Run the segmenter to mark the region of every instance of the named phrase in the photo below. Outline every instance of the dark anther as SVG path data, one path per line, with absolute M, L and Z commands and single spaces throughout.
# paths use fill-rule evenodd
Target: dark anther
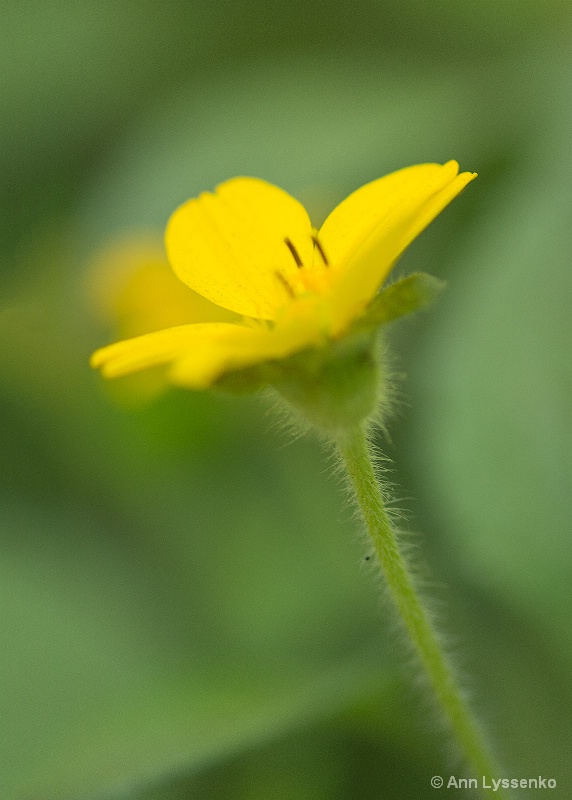
M 289 296 L 293 299 L 295 298 L 295 294 L 294 290 L 290 284 L 284 276 L 280 272 L 276 271 L 275 274 L 286 291 Z
M 293 257 L 298 268 L 303 267 L 303 263 L 298 252 L 292 242 L 287 238 L 285 238 L 284 241 L 291 253 Z
M 320 242 L 317 237 L 318 236 L 312 236 L 312 240 L 315 246 L 318 250 L 320 254 L 325 266 L 329 266 L 329 263 L 326 256 L 322 246 Z

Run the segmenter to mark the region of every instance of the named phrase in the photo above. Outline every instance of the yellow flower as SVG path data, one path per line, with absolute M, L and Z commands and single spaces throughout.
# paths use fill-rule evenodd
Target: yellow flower
M 326 353 L 366 322 L 377 291 L 406 247 L 475 176 L 474 172 L 458 174 L 458 163 L 451 161 L 444 165 L 422 164 L 399 170 L 359 188 L 332 211 L 319 231 L 315 231 L 303 206 L 283 190 L 256 178 L 238 177 L 220 184 L 214 193 L 206 192 L 176 209 L 167 226 L 166 237 L 167 257 L 176 275 L 188 287 L 219 307 L 237 315 L 227 322 L 213 314 L 212 321 L 193 321 L 122 341 L 95 351 L 90 362 L 109 378 L 164 364 L 169 382 L 196 389 L 223 383 L 237 374 L 251 375 L 253 384 L 279 380 L 281 366 L 300 353 Z M 386 321 L 377 306 L 371 325 Z M 317 371 L 315 357 L 308 369 Z

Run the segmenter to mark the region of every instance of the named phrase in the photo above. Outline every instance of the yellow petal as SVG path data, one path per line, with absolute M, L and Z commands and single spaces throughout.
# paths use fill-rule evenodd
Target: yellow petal
M 116 377 L 152 367 L 168 364 L 183 356 L 201 354 L 204 350 L 214 346 L 233 346 L 238 342 L 246 344 L 259 332 L 243 326 L 223 323 L 201 323 L 168 328 L 141 336 L 121 341 L 98 350 L 91 357 L 91 367 L 100 368 L 104 377 Z
M 352 194 L 334 210 L 320 231 L 320 240 L 330 259 L 338 259 L 333 262 L 338 269 L 333 279 L 330 294 L 334 334 L 340 332 L 365 306 L 373 297 L 403 251 L 443 209 L 477 174 L 471 173 L 458 174 L 458 164 L 453 161 L 444 165 L 426 164 L 406 168 L 366 185 Z
M 121 341 L 96 351 L 91 358 L 91 367 L 100 368 L 105 377 L 114 378 L 162 365 L 169 365 L 168 381 L 194 388 L 203 388 L 213 384 L 224 373 L 272 359 L 282 358 L 315 342 L 320 335 L 315 325 L 308 325 L 305 317 L 301 315 L 284 321 L 274 330 L 221 323 L 211 323 L 180 326 Z
M 181 206 L 171 217 L 166 232 L 166 244 L 169 260 L 176 274 L 189 287 L 218 305 L 240 314 L 261 319 L 275 319 L 278 310 L 291 300 L 291 295 L 303 291 L 296 258 L 306 266 L 311 265 L 313 256 L 312 229 L 308 214 L 299 202 L 277 187 L 256 178 L 234 178 L 218 186 L 215 193 L 204 193 Z

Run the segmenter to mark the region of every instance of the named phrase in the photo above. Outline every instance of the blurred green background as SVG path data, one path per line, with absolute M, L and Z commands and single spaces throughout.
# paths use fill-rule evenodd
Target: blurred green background
M 406 510 L 417 559 L 466 687 L 509 777 L 553 777 L 557 789 L 516 793 L 520 797 L 571 797 L 572 545 L 568 506 L 571 482 L 572 84 L 572 7 L 562 0 L 434 0 L 337 0 L 287 3 L 132 0 L 4 2 L 0 3 L 0 213 L 1 217 L 0 454 L 0 795 L 8 800 L 369 800 L 450 796 L 429 786 L 430 776 L 457 774 L 449 747 L 395 634 L 395 623 L 363 561 L 367 550 L 316 441 L 292 439 L 275 425 L 262 400 L 173 391 L 146 403 L 130 400 L 129 390 L 106 385 L 86 365 L 91 350 L 114 339 L 114 328 L 98 317 L 90 290 L 90 261 L 99 248 L 136 230 L 159 234 L 175 205 L 233 175 L 252 174 L 279 184 L 306 202 L 316 221 L 358 185 L 410 163 L 455 159 L 481 176 L 406 253 L 396 274 L 422 269 L 449 281 L 448 290 L 435 308 L 390 332 L 402 403 L 381 446 L 391 459 L 398 505 Z

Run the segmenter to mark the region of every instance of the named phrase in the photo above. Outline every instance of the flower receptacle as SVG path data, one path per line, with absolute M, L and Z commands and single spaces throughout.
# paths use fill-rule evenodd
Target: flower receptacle
M 286 401 L 310 424 L 329 433 L 354 427 L 372 417 L 377 411 L 385 396 L 385 378 L 376 335 L 355 336 L 332 343 L 321 349 L 307 350 L 292 357 L 283 363 L 279 379 L 273 381 L 273 386 Z

